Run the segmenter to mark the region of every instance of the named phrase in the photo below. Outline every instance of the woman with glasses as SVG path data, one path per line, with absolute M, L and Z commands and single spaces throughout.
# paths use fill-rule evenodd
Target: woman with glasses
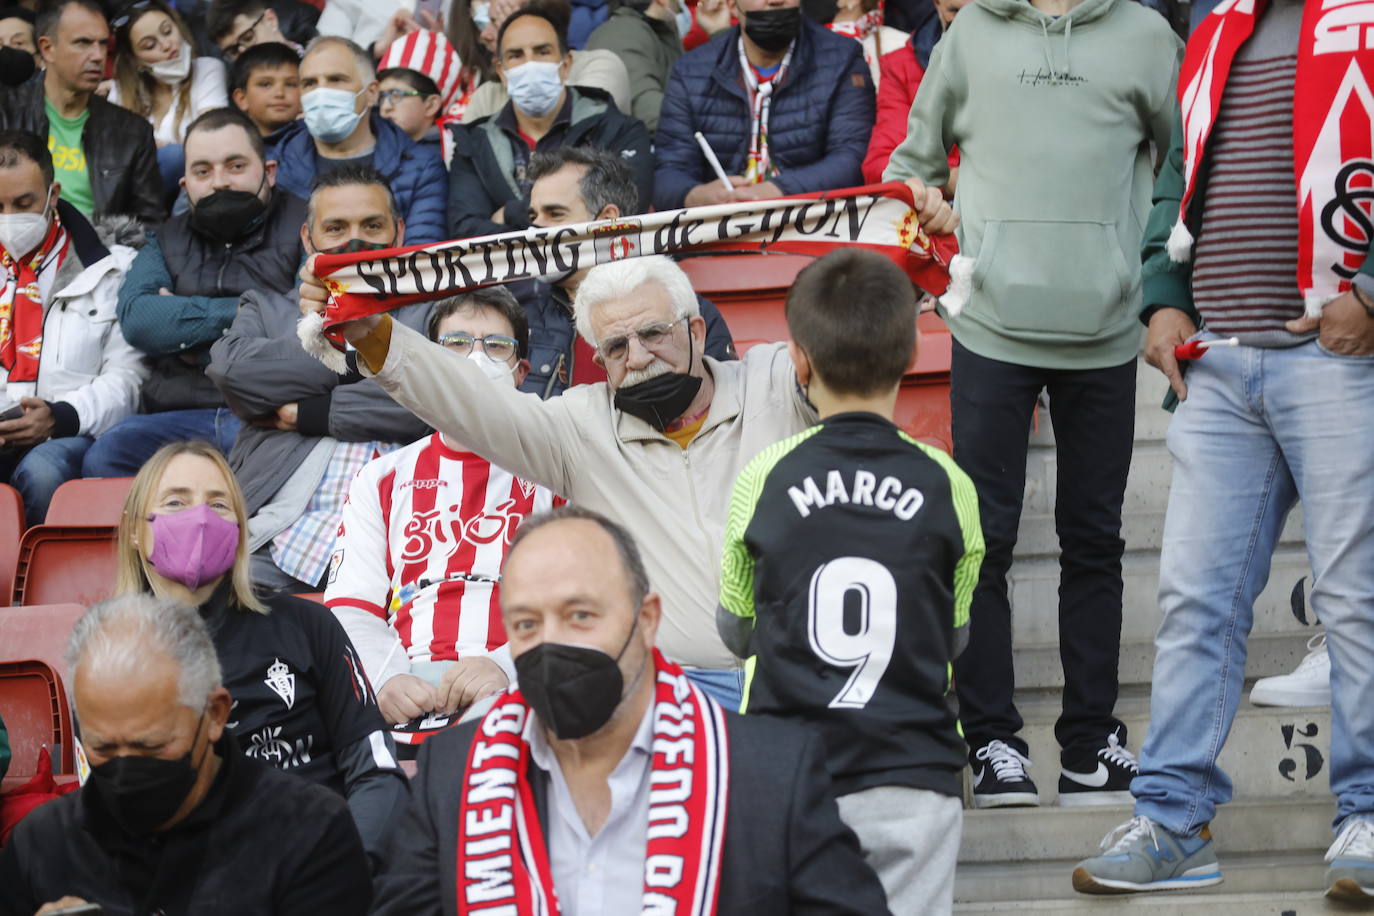
M 248 516 L 242 493 L 223 456 L 207 442 L 169 443 L 153 455 L 136 476 L 124 506 L 116 550 L 116 595 L 147 592 L 197 607 L 210 630 L 234 705 L 227 728 L 246 754 L 345 795 L 369 856 L 378 863 L 393 819 L 408 793 L 370 687 L 353 645 L 328 609 L 302 598 L 256 591 L 250 579 Z
M 149 120 L 158 149 L 158 163 L 168 201 L 175 197 L 184 169 L 183 141 L 186 128 L 203 112 L 228 105 L 227 75 L 223 62 L 212 58 L 194 56 L 194 40 L 184 20 L 162 0 L 136 0 L 113 19 L 115 46 L 115 80 L 107 99 Z

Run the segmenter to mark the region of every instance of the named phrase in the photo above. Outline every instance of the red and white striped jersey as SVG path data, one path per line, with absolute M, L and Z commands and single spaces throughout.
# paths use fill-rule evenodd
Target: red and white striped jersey
M 377 688 L 392 674 L 409 669 L 405 658 L 394 658 L 397 638 L 411 662 L 441 661 L 486 654 L 507 642 L 500 616 L 498 582 L 504 555 L 522 518 L 565 502 L 545 488 L 514 476 L 475 454 L 451 449 L 438 433 L 367 463 L 355 477 L 345 504 L 329 572 L 325 603 L 338 614 L 364 661 L 364 666 Z M 355 611 L 365 611 L 391 631 L 378 641 L 376 623 L 369 624 Z

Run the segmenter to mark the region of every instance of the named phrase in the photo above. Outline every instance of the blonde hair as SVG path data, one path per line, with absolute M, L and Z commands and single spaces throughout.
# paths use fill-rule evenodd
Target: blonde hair
M 232 591 L 231 602 L 242 609 L 266 614 L 269 610 L 255 595 L 251 581 L 246 504 L 236 480 L 226 460 L 216 448 L 202 441 L 172 442 L 162 447 L 144 464 L 135 478 L 124 505 L 117 541 L 115 595 L 126 595 L 153 591 L 153 569 L 137 544 L 140 527 L 147 518 L 158 485 L 168 466 L 174 458 L 185 455 L 203 458 L 216 466 L 226 481 L 226 490 L 239 530 L 239 541 L 231 574 Z

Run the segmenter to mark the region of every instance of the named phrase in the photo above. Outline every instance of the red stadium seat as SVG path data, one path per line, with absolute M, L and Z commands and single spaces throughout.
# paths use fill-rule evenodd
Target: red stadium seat
M 59 485 L 50 503 L 44 521 L 46 525 L 101 525 L 118 526 L 122 516 L 124 502 L 132 485 L 133 477 L 99 478 L 74 479 Z
M 54 767 L 69 772 L 72 767 L 72 724 L 61 676 L 47 663 L 30 659 L 14 661 L 0 661 L 0 712 L 5 722 L 12 753 L 9 775 L 21 777 L 32 775 L 36 772 L 39 750 L 47 746 L 54 759 Z
M 22 607 L 0 607 L 0 663 L 39 666 L 52 673 L 56 684 L 47 683 L 48 675 L 29 668 L 12 679 L 21 683 L 0 684 L 0 712 L 9 730 L 11 743 L 15 742 L 15 724 L 11 719 L 12 698 L 7 688 L 13 688 L 17 696 L 29 698 L 25 720 L 29 735 L 42 734 L 41 741 L 22 756 L 17 752 L 6 780 L 32 774 L 38 745 L 51 745 L 54 773 L 74 773 L 72 727 L 62 673 L 66 671 L 65 654 L 72 629 L 86 610 L 83 606 L 75 604 Z M 60 698 L 59 708 L 39 715 L 40 705 L 33 699 L 41 694 Z M 41 678 L 45 685 L 40 692 L 37 681 Z M 31 769 L 15 769 L 16 765 Z
M 15 582 L 13 603 L 20 605 L 75 603 L 88 606 L 111 596 L 114 584 L 116 528 L 103 525 L 74 526 L 37 525 L 26 531 L 22 540 Z
M 0 483 L 0 600 L 6 600 L 13 592 L 14 576 L 18 561 L 20 542 L 24 526 L 24 518 L 22 500 L 18 492 L 8 485 Z

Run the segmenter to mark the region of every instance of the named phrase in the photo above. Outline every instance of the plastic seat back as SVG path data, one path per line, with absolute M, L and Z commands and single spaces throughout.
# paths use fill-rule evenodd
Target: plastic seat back
M 22 539 L 14 592 L 14 604 L 24 605 L 73 603 L 88 606 L 111 596 L 114 585 L 116 529 L 110 526 L 62 526 L 40 525 L 29 529 Z
M 45 525 L 78 526 L 95 525 L 119 526 L 124 503 L 133 481 L 132 477 L 114 478 L 90 478 L 69 480 L 58 487 L 49 505 L 44 521 Z
M 73 773 L 71 725 L 70 713 L 65 698 L 65 654 L 72 630 L 85 611 L 85 607 L 77 604 L 60 605 L 0 607 L 0 662 L 28 662 L 41 663 L 52 671 L 57 680 L 57 692 L 62 699 L 61 708 L 56 712 L 61 746 L 52 748 L 52 762 L 56 773 Z M 0 697 L 0 714 L 13 734 L 7 700 Z M 22 686 L 32 694 L 37 689 L 32 683 Z M 9 776 L 24 775 L 12 768 Z M 26 758 L 25 766 L 31 766 L 34 760 Z M 53 745 L 52 739 L 45 738 L 43 743 Z
M 12 754 L 9 775 L 23 777 L 36 773 L 39 750 L 45 746 L 49 748 L 55 768 L 71 769 L 71 722 L 61 677 L 49 664 L 33 659 L 0 661 L 0 714 L 7 730 Z
M 6 484 L 0 484 L 0 601 L 6 601 L 13 591 L 14 576 L 18 562 L 20 543 L 24 527 L 24 516 L 21 496 L 14 488 Z

